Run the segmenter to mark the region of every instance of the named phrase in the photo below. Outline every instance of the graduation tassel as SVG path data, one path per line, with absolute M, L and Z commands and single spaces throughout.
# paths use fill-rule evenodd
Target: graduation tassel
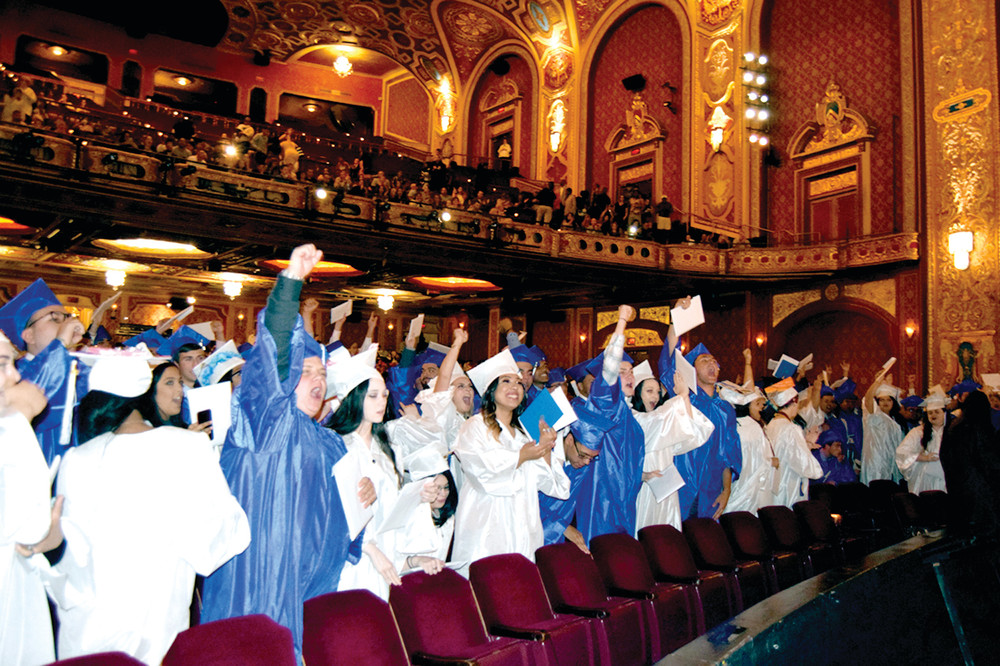
M 70 363 L 69 379 L 66 392 L 66 397 L 62 419 L 59 441 L 60 446 L 69 446 L 71 440 L 73 417 L 76 399 L 76 383 L 78 372 L 77 363 L 79 362 L 75 359 Z

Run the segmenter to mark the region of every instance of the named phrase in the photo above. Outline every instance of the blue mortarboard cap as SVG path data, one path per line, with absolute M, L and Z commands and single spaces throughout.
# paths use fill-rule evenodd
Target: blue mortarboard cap
M 821 387 L 820 394 L 822 396 L 835 396 L 834 390 L 824 383 Z
M 337 340 L 325 346 L 326 351 L 328 354 L 340 348 L 344 347 L 343 342 Z
M 831 429 L 825 430 L 820 433 L 817 439 L 817 444 L 821 446 L 825 446 L 833 442 L 841 442 L 842 445 L 846 439 L 840 429 L 832 428 Z
M 693 366 L 698 356 L 705 354 L 711 355 L 711 353 L 703 343 L 698 343 L 693 349 L 685 354 L 684 358 Z
M 34 313 L 44 308 L 52 306 L 61 306 L 59 300 L 43 280 L 39 278 L 5 304 L 0 310 L 0 327 L 14 345 L 21 349 L 25 349 L 25 344 L 21 335 Z
M 327 357 L 325 347 L 309 335 L 304 333 L 304 349 L 303 358 L 318 357 L 325 363 Z
M 547 361 L 547 357 L 543 350 L 536 345 L 530 347 L 531 353 L 535 356 L 536 360 L 535 362 L 538 363 L 542 361 Z
M 839 403 L 852 396 L 856 397 L 855 392 L 857 387 L 856 383 L 849 379 L 847 379 L 835 390 L 834 394 L 836 402 Z
M 550 387 L 555 384 L 565 382 L 567 378 L 565 370 L 559 367 L 549 368 L 549 379 L 546 387 Z
M 588 373 L 586 367 L 590 361 L 588 360 L 573 366 L 566 370 L 566 375 L 571 379 L 578 382 L 582 381 Z M 550 371 L 550 377 L 551 375 L 551 369 Z
M 93 342 L 95 344 L 105 341 L 111 341 L 111 336 L 107 329 L 103 326 L 99 326 L 96 332 Z
M 585 402 L 581 404 L 575 401 L 573 406 L 578 418 L 570 427 L 575 439 L 581 444 L 593 450 L 601 450 L 603 442 L 604 434 L 614 428 L 614 422 L 603 415 L 594 407 Z
M 254 347 L 250 342 L 244 342 L 239 345 L 237 349 L 241 356 L 246 360 Z
M 179 350 L 183 345 L 190 344 L 195 344 L 203 348 L 209 344 L 209 340 L 191 328 L 186 326 L 181 326 L 175 333 L 168 338 L 164 344 L 159 347 L 158 353 L 163 356 L 170 356 L 176 363 Z
M 901 405 L 910 409 L 916 408 L 921 406 L 923 400 L 920 396 L 916 395 L 908 396 L 900 401 Z
M 415 355 L 413 364 L 418 367 L 419 367 L 426 363 L 431 363 L 440 366 L 444 359 L 446 354 L 438 350 L 429 347 L 416 356 Z
M 952 396 L 962 393 L 970 393 L 982 388 L 982 385 L 970 379 L 966 379 L 956 384 L 949 389 L 947 393 Z
M 525 345 L 520 345 L 510 349 L 511 354 L 516 362 L 525 362 L 534 365 L 536 361 L 534 356 L 531 352 L 529 347 Z
M 600 354 L 589 361 L 585 365 L 586 372 L 592 375 L 596 378 L 601 374 L 604 361 L 604 350 Z M 626 361 L 633 364 L 635 363 L 632 357 L 626 353 L 623 353 L 622 361 Z

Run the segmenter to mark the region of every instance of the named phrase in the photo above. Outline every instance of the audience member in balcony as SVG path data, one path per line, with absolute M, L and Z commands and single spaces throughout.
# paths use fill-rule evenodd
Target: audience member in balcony
M 715 427 L 711 437 L 705 445 L 674 460 L 686 483 L 679 493 L 682 519 L 690 517 L 711 517 L 716 519 L 725 511 L 730 497 L 732 481 L 738 479 L 742 469 L 742 454 L 733 407 L 718 396 L 716 389 L 720 368 L 713 354 L 701 342 L 683 357 L 695 368 L 697 387 L 692 388 L 691 404 L 710 419 Z M 668 329 L 667 340 L 662 349 L 658 365 L 661 382 L 673 393 L 673 375 L 676 370 L 675 350 L 677 345 L 677 337 L 672 324 Z M 685 297 L 678 302 L 679 307 L 688 308 L 691 300 Z
M 245 116 L 242 121 L 235 127 L 234 140 L 236 147 L 243 154 L 247 153 L 250 147 L 251 140 L 255 133 L 255 129 L 252 124 L 251 120 L 249 116 Z
M 606 189 L 599 184 L 595 184 L 589 197 L 587 206 L 590 212 L 591 217 L 599 217 L 600 213 L 610 204 L 612 203 Z M 580 208 L 579 201 L 578 203 L 578 211 Z
M 500 217 L 509 217 L 508 210 L 512 207 L 512 203 L 509 198 L 506 192 L 501 192 L 496 201 L 493 207 L 489 210 L 489 214 Z
M 65 117 L 61 113 L 52 120 L 53 126 L 54 131 L 60 134 L 69 134 L 69 125 Z
M 249 145 L 251 160 L 251 169 L 256 171 L 260 165 L 265 163 L 269 151 L 270 135 L 270 130 L 265 128 L 251 136 Z
M 303 154 L 301 149 L 295 141 L 295 135 L 292 130 L 288 130 L 279 137 L 280 144 L 281 162 L 282 167 L 289 166 L 292 179 L 297 178 L 300 158 Z
M 943 392 L 933 392 L 921 403 L 924 410 L 921 424 L 909 431 L 896 450 L 895 457 L 897 466 L 906 480 L 910 492 L 917 494 L 926 490 L 938 490 L 947 491 L 944 471 L 940 461 L 941 442 L 946 426 L 947 415 L 944 409 L 948 398 Z
M 883 381 L 887 373 L 887 369 L 882 369 L 877 373 L 873 382 L 863 399 L 864 421 L 862 458 L 860 480 L 866 484 L 875 479 L 890 479 L 898 482 L 902 476 L 895 462 L 896 451 L 903 438 L 903 433 L 897 400 L 899 389 Z
M 187 159 L 187 161 L 200 164 L 207 165 L 208 163 L 208 156 L 204 150 L 197 150 L 194 154 L 190 155 Z
M 372 185 L 374 196 L 385 198 L 389 196 L 389 193 L 392 188 L 392 183 L 383 170 L 379 170 L 373 179 Z
M 554 183 L 550 181 L 543 188 L 536 193 L 535 198 L 535 223 L 540 224 L 549 225 L 552 220 L 553 211 L 556 195 L 554 189 Z
M 179 160 L 185 160 L 193 154 L 189 141 L 183 138 L 179 138 L 169 154 Z
M 33 115 L 33 108 L 37 98 L 27 79 L 22 79 L 16 88 L 10 93 L 3 96 L 3 109 L 0 113 L 0 119 L 4 122 L 27 123 Z M 15 120 L 15 113 L 19 116 L 20 120 Z
M 148 153 L 155 152 L 154 140 L 152 135 L 143 133 L 140 137 L 139 145 L 139 149 L 143 151 Z

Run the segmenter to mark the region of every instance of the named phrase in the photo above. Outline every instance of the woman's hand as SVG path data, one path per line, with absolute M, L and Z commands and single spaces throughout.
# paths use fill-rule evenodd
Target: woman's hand
M 663 476 L 661 472 L 657 471 L 653 471 L 649 472 L 642 472 L 642 481 L 646 482 L 654 478 L 659 478 Z
M 524 463 L 533 460 L 544 459 L 551 451 L 551 447 L 547 447 L 540 443 L 532 442 L 527 443 L 522 446 L 519 452 L 518 468 Z
M 302 305 L 302 314 L 304 318 L 309 316 L 313 314 L 318 307 L 319 303 L 317 299 L 313 298 L 307 298 Z
M 421 489 L 420 498 L 422 503 L 431 503 L 437 498 L 437 488 L 432 477 L 426 480 Z
M 675 395 L 680 396 L 686 399 L 688 398 L 690 389 L 681 373 L 675 371 L 674 378 L 674 389 Z
M 622 304 L 619 308 L 619 320 L 623 320 L 627 322 L 630 322 L 634 320 L 636 315 L 636 312 L 634 308 L 628 305 Z
M 64 499 L 63 495 L 58 495 L 53 505 L 51 511 L 51 518 L 50 529 L 45 538 L 33 545 L 16 544 L 15 549 L 17 553 L 24 557 L 29 557 L 38 553 L 44 553 L 52 550 L 59 546 L 63 541 L 63 535 L 60 522 Z
M 464 344 L 468 341 L 469 336 L 467 331 L 463 328 L 455 328 L 453 336 L 453 346 L 456 345 L 460 346 Z
M 401 578 L 394 565 L 374 543 L 368 543 L 363 546 L 363 550 L 368 557 L 379 574 L 391 585 L 401 585 Z
M 581 532 L 575 526 L 569 525 L 564 532 L 564 536 L 568 542 L 575 544 L 581 550 L 588 555 L 590 555 L 590 551 L 587 547 L 585 540 Z
M 377 499 L 377 494 L 373 483 L 369 477 L 363 477 L 358 485 L 358 496 L 363 508 L 366 508 L 372 505 Z
M 206 434 L 211 438 L 212 432 L 212 421 L 208 421 L 203 423 L 193 423 L 189 425 L 187 429 L 194 432 L 202 432 Z
M 438 573 L 445 568 L 445 562 L 437 558 L 428 556 L 418 555 L 414 555 L 406 557 L 406 562 L 407 570 L 411 570 L 422 569 L 425 573 L 433 575 Z

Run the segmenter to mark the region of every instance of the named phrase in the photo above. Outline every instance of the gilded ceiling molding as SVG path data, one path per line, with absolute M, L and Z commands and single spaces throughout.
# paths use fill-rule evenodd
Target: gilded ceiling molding
M 996 324 L 1000 317 L 995 285 L 1000 284 L 1000 227 L 996 224 L 998 177 L 997 151 L 998 117 L 996 102 L 998 89 L 996 4 L 987 0 L 929 0 L 923 4 L 924 61 L 927 159 L 927 312 L 928 374 L 932 379 L 941 376 L 949 366 L 954 338 L 991 331 L 978 337 L 982 345 L 990 338 L 989 349 L 996 348 Z M 949 233 L 960 230 L 974 233 L 974 245 L 968 270 L 957 270 L 949 253 Z

